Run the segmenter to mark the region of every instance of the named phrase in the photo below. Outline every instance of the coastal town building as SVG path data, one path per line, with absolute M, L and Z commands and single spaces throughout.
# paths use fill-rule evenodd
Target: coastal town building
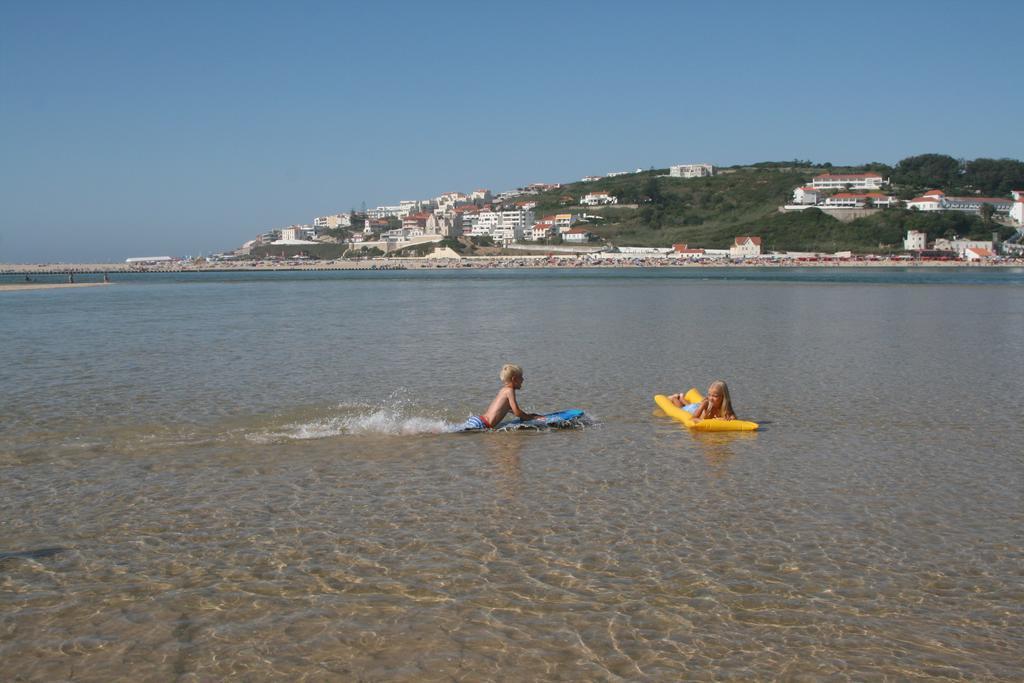
M 475 223 L 469 233 L 472 236 L 488 236 L 499 243 L 506 244 L 522 240 L 527 228 L 532 227 L 534 220 L 533 210 L 523 209 L 505 209 L 503 210 L 487 210 L 479 212 Z
M 913 209 L 921 211 L 936 211 L 941 210 L 941 198 L 943 194 L 941 191 L 933 190 L 922 195 L 906 201 L 905 204 L 908 209 Z
M 314 218 L 313 227 L 320 229 L 330 229 L 347 228 L 351 226 L 351 214 L 343 213 L 336 214 Z
M 756 236 L 736 236 L 729 250 L 730 257 L 739 259 L 756 257 L 761 255 L 762 251 L 762 241 L 760 237 Z
M 618 198 L 605 191 L 595 191 L 586 195 L 580 200 L 580 204 L 587 206 L 609 205 L 618 204 Z
M 714 175 L 715 169 L 713 165 L 704 163 L 698 163 L 696 164 L 683 164 L 670 166 L 669 173 L 670 177 L 688 178 L 707 177 Z
M 379 206 L 367 211 L 367 218 L 376 220 L 390 218 L 402 218 L 410 212 L 406 207 L 394 205 L 392 206 Z
M 823 196 L 819 190 L 810 186 L 803 186 L 795 189 L 793 195 L 793 203 L 799 205 L 816 205 Z
M 316 231 L 312 226 L 306 225 L 294 225 L 280 230 L 280 238 L 270 243 L 275 244 L 298 244 L 300 243 L 311 244 L 316 236 Z
M 1024 192 L 1020 191 L 1014 191 L 1014 202 L 1011 208 L 1010 213 L 1011 218 L 1019 225 L 1024 225 Z
M 646 247 L 621 246 L 614 249 L 617 253 L 632 256 L 664 256 L 670 254 L 673 250 L 672 248 Z
M 410 214 L 402 219 L 402 228 L 408 231 L 420 230 L 420 234 L 425 234 L 426 227 L 428 219 L 433 215 L 425 212 L 419 212 L 421 213 Z
M 846 174 L 836 174 L 826 173 L 815 176 L 812 180 L 812 187 L 819 190 L 841 190 L 845 189 L 858 190 L 877 190 L 887 183 L 879 173 Z
M 562 185 L 558 183 L 532 183 L 525 188 L 529 193 L 533 194 L 560 189 Z
M 592 182 L 597 181 L 602 179 L 602 176 L 585 176 L 580 180 L 583 182 Z
M 937 238 L 932 246 L 933 250 L 940 251 L 954 252 L 960 258 L 965 258 L 968 249 L 977 249 L 986 250 L 994 253 L 995 249 L 993 240 L 970 240 L 957 238 L 953 239 L 941 238 Z
M 585 243 L 590 241 L 594 238 L 593 234 L 584 228 L 572 228 L 561 235 L 564 242 Z
M 904 250 L 909 251 L 924 251 L 927 247 L 927 235 L 925 232 L 914 230 L 908 230 L 907 235 L 904 240 Z
M 470 193 L 469 198 L 471 202 L 478 203 L 485 203 L 491 201 L 492 197 L 491 191 L 488 189 L 477 189 Z
M 824 201 L 821 205 L 833 208 L 864 208 L 870 205 L 879 208 L 887 208 L 892 206 L 896 201 L 895 197 L 890 196 L 880 193 L 852 193 L 840 192 L 826 197 Z
M 536 241 L 553 238 L 557 234 L 557 230 L 554 225 L 553 221 L 549 219 L 543 219 L 536 222 L 532 227 L 525 231 L 524 238 L 529 241 Z
M 440 235 L 444 237 L 454 238 L 462 235 L 462 222 L 461 215 L 453 211 L 445 214 L 434 213 L 430 214 L 426 221 L 424 229 L 426 235 Z
M 959 211 L 980 214 L 983 206 L 990 205 L 995 212 L 1010 214 L 1015 201 L 1007 198 L 950 196 L 939 190 L 931 190 L 923 195 L 907 201 L 907 208 L 923 211 Z
M 466 234 L 472 231 L 476 224 L 481 209 L 474 205 L 465 205 L 454 208 L 453 212 L 458 218 L 460 225 L 461 234 Z
M 996 254 L 990 249 L 979 247 L 967 247 L 961 256 L 968 262 L 989 260 L 995 258 Z
M 554 224 L 559 233 L 568 231 L 573 225 L 579 221 L 579 215 L 570 213 L 561 213 L 553 216 Z

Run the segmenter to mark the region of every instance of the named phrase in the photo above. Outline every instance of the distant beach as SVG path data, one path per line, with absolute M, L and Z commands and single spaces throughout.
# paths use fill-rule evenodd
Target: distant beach
M 870 268 L 875 267 L 1024 267 L 1024 258 L 978 261 L 918 259 L 887 257 L 843 259 L 824 257 L 789 259 L 758 258 L 739 261 L 723 260 L 702 260 L 624 255 L 574 256 L 519 255 L 515 256 L 475 256 L 460 258 L 382 258 L 358 260 L 307 261 L 303 260 L 187 262 L 165 263 L 148 265 L 116 263 L 0 264 L 0 275 L 49 275 L 72 274 L 163 273 L 265 271 L 386 270 L 409 269 L 514 268 L 700 268 L 805 267 L 809 268 L 832 267 Z M 27 289 L 34 283 L 2 285 L 7 288 Z M 99 283 L 82 283 L 86 286 Z M 65 286 L 80 286 L 69 283 Z
M 102 286 L 109 284 L 104 282 L 74 283 L 47 283 L 27 282 L 23 284 L 0 284 L 0 291 L 23 291 L 45 289 L 74 288 L 80 288 Z

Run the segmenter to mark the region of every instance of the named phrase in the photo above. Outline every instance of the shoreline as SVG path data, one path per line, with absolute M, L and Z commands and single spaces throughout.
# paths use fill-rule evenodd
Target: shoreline
M 884 259 L 872 260 L 804 260 L 750 259 L 739 262 L 725 261 L 695 261 L 659 258 L 585 258 L 551 256 L 487 256 L 458 259 L 404 258 L 380 258 L 361 261 L 328 261 L 306 262 L 299 261 L 193 264 L 163 264 L 146 266 L 119 264 L 0 264 L 0 275 L 132 274 L 153 273 L 368 270 L 499 268 L 782 268 L 892 268 L 964 268 L 1023 267 L 1024 259 L 1019 258 L 988 261 Z M 13 283 L 0 285 L 5 290 L 16 289 L 92 286 L 106 284 L 101 283 Z

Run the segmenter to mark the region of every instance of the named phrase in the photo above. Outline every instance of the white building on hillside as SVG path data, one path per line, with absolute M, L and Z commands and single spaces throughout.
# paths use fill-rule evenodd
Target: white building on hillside
M 823 194 L 814 187 L 808 186 L 804 186 L 794 189 L 793 197 L 794 204 L 801 205 L 817 205 Z
M 449 192 L 441 195 L 434 199 L 433 203 L 436 207 L 435 211 L 442 212 L 449 211 L 458 206 L 465 204 L 469 202 L 469 197 L 463 193 L 455 192 Z
M 937 211 L 942 210 L 941 204 L 941 200 L 944 195 L 940 190 L 932 190 L 920 196 L 907 201 L 905 206 L 909 209 L 915 209 L 921 211 Z
M 351 218 L 349 214 L 343 213 L 339 213 L 333 215 L 318 217 L 313 220 L 313 227 L 320 229 L 329 229 L 346 228 L 351 226 Z
M 703 163 L 696 164 L 683 164 L 670 166 L 670 171 L 669 175 L 672 177 L 691 178 L 713 176 L 715 172 L 714 165 Z
M 402 218 L 411 212 L 406 207 L 391 205 L 393 206 L 380 206 L 367 210 L 367 217 L 371 219 L 377 220 L 389 218 Z
M 760 237 L 754 236 L 737 236 L 730 248 L 729 252 L 731 258 L 748 258 L 760 256 L 762 252 L 762 241 Z
M 580 200 L 580 204 L 587 206 L 609 205 L 618 204 L 618 198 L 609 194 L 607 191 L 596 191 L 586 195 Z
M 1010 215 L 1018 225 L 1024 225 L 1024 191 L 1013 191 L 1014 203 L 1011 208 Z
M 431 213 L 427 219 L 424 228 L 424 233 L 428 235 L 439 235 L 453 238 L 462 235 L 462 224 L 461 215 L 452 212 L 445 214 Z
M 542 239 L 547 239 L 552 238 L 558 233 L 554 225 L 553 220 L 547 219 L 543 219 L 533 224 L 531 228 L 524 231 L 524 239 L 531 241 L 538 241 Z
M 909 251 L 924 251 L 927 247 L 927 234 L 923 232 L 915 230 L 908 230 L 906 238 L 904 240 L 904 250 Z
M 827 207 L 838 208 L 864 208 L 870 205 L 879 208 L 887 208 L 892 206 L 896 201 L 895 197 L 890 196 L 880 193 L 835 193 L 825 199 L 823 205 Z
M 1014 204 L 1014 200 L 1006 198 L 980 197 L 967 197 L 949 196 L 938 190 L 932 190 L 919 197 L 907 201 L 907 208 L 915 208 L 922 211 L 957 211 L 980 214 L 983 206 L 987 205 L 991 206 L 995 212 L 1010 214 Z
M 294 225 L 281 229 L 281 236 L 279 241 L 288 242 L 307 242 L 312 240 L 316 237 L 316 232 L 312 226 L 306 225 Z
M 834 174 L 826 173 L 815 176 L 812 181 L 812 185 L 815 189 L 824 190 L 839 190 L 848 188 L 854 190 L 877 190 L 887 183 L 879 173 L 848 174 Z
M 584 243 L 591 241 L 594 235 L 584 228 L 573 228 L 562 234 L 562 237 L 565 242 Z
M 497 242 L 505 244 L 522 240 L 526 230 L 534 223 L 534 213 L 526 209 L 513 209 L 497 211 L 480 211 L 477 215 L 476 221 L 469 235 L 474 236 L 490 236 Z

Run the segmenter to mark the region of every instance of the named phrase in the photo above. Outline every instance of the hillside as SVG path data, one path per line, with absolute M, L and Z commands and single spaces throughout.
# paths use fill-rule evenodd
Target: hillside
M 813 176 L 823 172 L 846 173 L 877 171 L 888 177 L 899 170 L 877 164 L 845 168 L 789 162 L 720 169 L 714 177 L 687 179 L 667 177 L 667 168 L 567 185 L 539 196 L 536 216 L 572 210 L 602 217 L 587 222 L 588 230 L 615 245 L 658 246 L 685 243 L 692 247 L 727 248 L 737 235 L 761 235 L 768 250 L 823 251 L 847 250 L 877 252 L 900 248 L 907 229 L 923 230 L 933 238 L 955 234 L 988 240 L 995 230 L 1008 237 L 1014 231 L 968 214 L 929 214 L 890 208 L 846 224 L 816 209 L 780 214 L 778 207 L 791 201 L 793 189 L 809 182 Z M 578 203 L 581 196 L 603 189 L 618 197 L 620 204 L 633 204 L 637 208 L 609 207 L 580 209 Z M 889 192 L 912 196 L 932 186 L 932 177 L 918 173 L 917 182 L 893 186 Z M 991 181 L 997 185 L 1017 182 L 1001 178 Z M 963 177 L 957 189 L 965 190 Z

